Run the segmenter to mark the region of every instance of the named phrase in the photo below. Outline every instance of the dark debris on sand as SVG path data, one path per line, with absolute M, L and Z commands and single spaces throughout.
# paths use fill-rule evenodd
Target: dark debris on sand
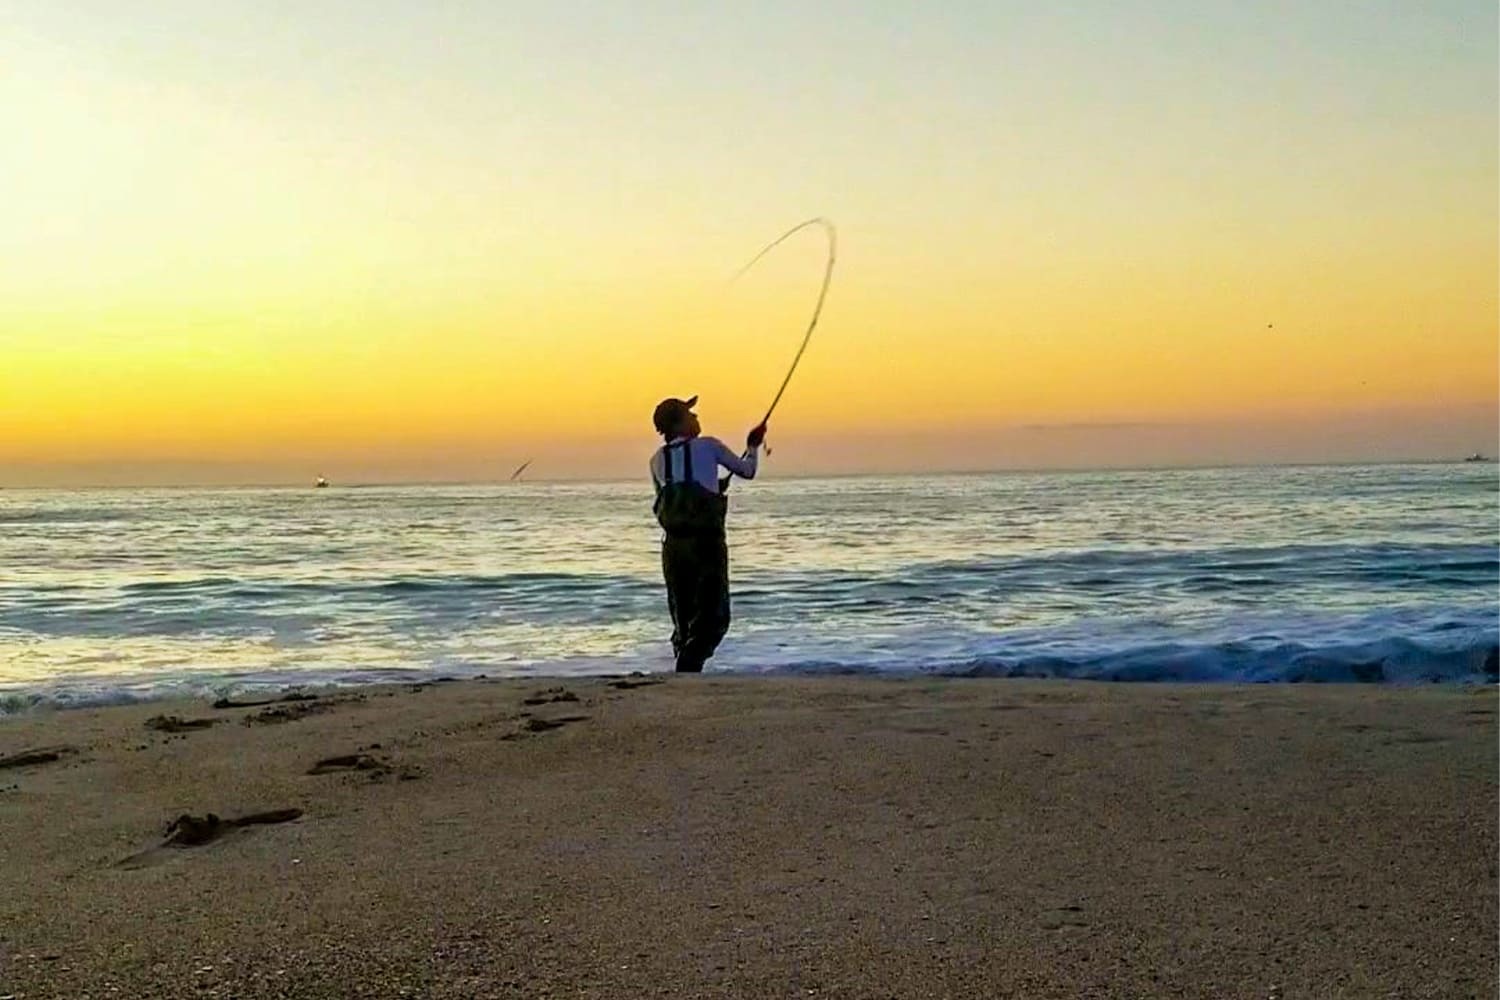
M 538 718 L 527 718 L 523 725 L 524 731 L 532 733 L 537 733 L 555 730 L 571 723 L 585 721 L 590 717 L 585 715 L 568 715 L 550 719 Z
M 213 842 L 231 830 L 247 826 L 285 823 L 298 819 L 303 815 L 303 811 L 297 807 L 256 813 L 236 818 L 224 819 L 213 813 L 201 817 L 183 813 L 168 825 L 163 846 L 189 847 L 200 846 Z
M 237 700 L 229 698 L 223 698 L 216 700 L 211 707 L 219 710 L 228 709 L 260 707 L 282 703 L 313 701 L 317 699 L 316 695 L 299 692 L 291 692 L 275 698 L 251 700 Z
M 152 730 L 168 733 L 180 733 L 207 729 L 217 724 L 220 720 L 208 718 L 192 719 L 187 719 L 174 715 L 157 715 L 146 720 L 145 727 Z
M 664 683 L 664 679 L 640 674 L 633 674 L 629 677 L 608 681 L 608 686 L 615 689 L 627 690 Z
M 299 720 L 308 716 L 328 712 L 334 708 L 334 702 L 308 699 L 289 704 L 276 704 L 246 716 L 242 721 L 245 726 L 277 724 Z
M 522 705 L 533 706 L 553 703 L 576 702 L 580 701 L 579 696 L 561 687 L 546 689 L 523 699 Z
M 0 757 L 0 770 L 25 767 L 55 762 L 66 756 L 77 752 L 75 747 L 63 745 L 50 747 L 30 749 L 6 756 Z
M 318 775 L 346 771 L 389 772 L 390 766 L 386 761 L 366 753 L 357 753 L 330 757 L 320 760 L 307 771 L 307 775 Z
M 322 775 L 334 773 L 364 773 L 373 781 L 381 781 L 394 774 L 401 781 L 415 780 L 423 776 L 422 769 L 409 765 L 394 766 L 387 759 L 361 752 L 324 758 L 312 766 L 306 773 L 310 775 Z

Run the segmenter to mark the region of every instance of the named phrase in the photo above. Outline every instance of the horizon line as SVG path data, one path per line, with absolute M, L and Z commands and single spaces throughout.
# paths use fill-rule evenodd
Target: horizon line
M 1242 462 L 1169 463 L 1130 465 L 1027 466 L 978 468 L 964 467 L 901 472 L 867 471 L 786 474 L 774 477 L 783 481 L 940 477 L 971 477 L 995 475 L 1053 475 L 1294 468 L 1341 468 L 1455 465 L 1495 465 L 1496 459 L 1486 456 L 1482 461 L 1473 461 L 1466 457 Z M 144 482 L 9 485 L 0 483 L 0 492 L 94 490 L 198 489 L 203 490 L 275 489 L 316 489 L 317 476 L 312 480 L 277 480 L 210 483 L 185 481 L 156 483 Z M 345 482 L 329 481 L 329 488 L 352 489 L 403 487 L 504 486 L 512 487 L 579 484 L 612 484 L 642 482 L 645 476 L 570 477 L 544 478 L 513 481 L 497 478 L 357 480 Z

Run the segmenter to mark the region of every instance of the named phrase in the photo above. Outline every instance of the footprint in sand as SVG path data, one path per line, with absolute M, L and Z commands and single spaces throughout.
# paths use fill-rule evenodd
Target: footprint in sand
M 64 745 L 25 750 L 8 756 L 0 756 L 0 770 L 25 767 L 55 762 L 66 756 L 77 752 L 75 747 Z
M 254 813 L 239 817 L 224 819 L 211 812 L 201 817 L 184 813 L 167 825 L 163 842 L 158 846 L 127 857 L 116 863 L 117 868 L 136 869 L 162 862 L 175 850 L 205 846 L 238 831 L 254 826 L 287 823 L 298 819 L 305 813 L 297 807 Z

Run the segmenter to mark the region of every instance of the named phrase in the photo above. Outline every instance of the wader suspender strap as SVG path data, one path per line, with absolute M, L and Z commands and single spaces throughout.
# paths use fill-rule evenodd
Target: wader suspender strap
M 672 468 L 672 452 L 674 445 L 668 444 L 662 448 L 663 464 L 661 487 L 674 483 Z M 684 472 L 681 482 L 693 484 L 691 449 L 691 440 L 680 442 L 684 461 Z

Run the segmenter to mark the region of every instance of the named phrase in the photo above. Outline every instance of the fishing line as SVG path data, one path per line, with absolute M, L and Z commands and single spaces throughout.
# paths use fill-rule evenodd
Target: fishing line
M 836 229 L 829 219 L 818 217 L 803 222 L 793 227 L 764 247 L 729 280 L 731 284 L 740 278 L 771 251 L 790 237 L 806 228 L 817 226 L 824 230 L 828 241 L 828 251 L 822 281 L 815 305 L 801 342 L 783 379 L 761 422 L 767 423 L 781 400 L 809 344 L 820 318 L 830 285 L 836 259 L 837 239 Z

